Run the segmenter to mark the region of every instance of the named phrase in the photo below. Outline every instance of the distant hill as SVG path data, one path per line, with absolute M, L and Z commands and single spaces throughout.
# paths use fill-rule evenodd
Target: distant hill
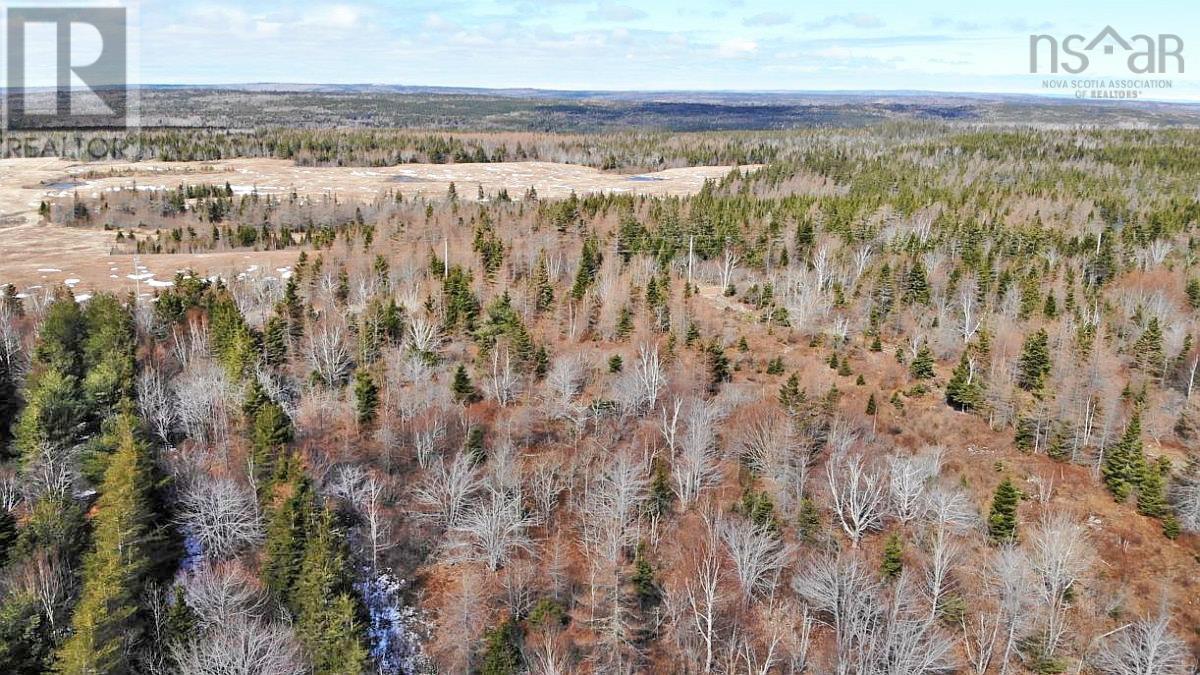
M 774 130 L 819 126 L 858 126 L 901 120 L 948 121 L 977 124 L 1143 126 L 1200 125 L 1200 104 L 1149 102 L 1090 102 L 1026 95 L 900 91 L 764 92 L 680 91 L 648 92 L 485 89 L 363 84 L 342 85 L 254 83 L 204 86 L 156 85 L 141 88 L 141 126 L 216 127 L 242 129 L 266 126 L 312 127 L 423 128 L 454 130 L 587 132 L 636 129 L 677 131 Z

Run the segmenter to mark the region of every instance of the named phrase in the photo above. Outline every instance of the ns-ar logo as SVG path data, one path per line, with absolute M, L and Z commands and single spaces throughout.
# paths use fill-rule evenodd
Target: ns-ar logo
M 1156 36 L 1138 34 L 1126 39 L 1111 26 L 1107 26 L 1089 41 L 1084 35 L 1073 34 L 1060 39 L 1050 35 L 1030 35 L 1030 73 L 1040 73 L 1048 60 L 1049 73 L 1057 73 L 1061 70 L 1071 74 L 1078 74 L 1087 70 L 1098 49 L 1105 55 L 1114 55 L 1118 47 L 1126 57 L 1126 66 L 1131 73 L 1144 74 L 1184 73 L 1183 40 L 1176 34 L 1160 34 Z M 1040 60 L 1039 56 L 1047 56 L 1046 61 Z

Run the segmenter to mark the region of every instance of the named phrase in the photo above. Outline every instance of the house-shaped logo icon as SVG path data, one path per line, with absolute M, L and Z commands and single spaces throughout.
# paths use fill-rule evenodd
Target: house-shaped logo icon
M 1134 48 L 1109 24 L 1101 31 L 1097 34 L 1095 38 L 1085 46 L 1085 50 L 1092 51 L 1106 39 L 1110 38 L 1122 47 L 1126 52 Z M 1103 48 L 1106 55 L 1110 55 L 1114 53 L 1114 44 L 1105 44 Z

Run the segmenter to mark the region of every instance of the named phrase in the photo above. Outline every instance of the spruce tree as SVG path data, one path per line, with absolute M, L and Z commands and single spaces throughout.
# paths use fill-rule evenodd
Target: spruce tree
M 276 599 L 283 600 L 291 593 L 302 564 L 308 530 L 314 513 L 314 498 L 312 486 L 299 465 L 299 460 L 293 455 L 286 460 L 281 468 L 282 474 L 272 495 L 275 501 L 267 511 L 266 537 L 263 547 L 264 554 L 260 575 L 267 588 Z
M 800 405 L 804 402 L 804 392 L 800 387 L 798 373 L 793 373 L 781 387 L 778 396 L 779 401 L 782 407 L 790 413 L 795 412 Z
M 354 388 L 357 421 L 359 425 L 369 425 L 375 420 L 379 403 L 379 390 L 370 373 L 364 370 L 359 370 L 356 374 L 355 390 Z
M 1169 508 L 1166 496 L 1166 483 L 1170 468 L 1170 460 L 1166 457 L 1160 457 L 1157 461 L 1152 463 L 1145 461 L 1141 462 L 1141 475 L 1138 486 L 1137 495 L 1137 511 L 1143 515 L 1161 519 L 1168 514 Z
M 56 368 L 50 368 L 33 377 L 28 387 L 26 406 L 18 419 L 14 430 L 16 446 L 20 451 L 24 466 L 34 466 L 43 445 L 60 448 L 70 448 L 84 435 L 87 416 L 87 407 L 77 378 Z
M 1187 282 L 1186 289 L 1186 294 L 1191 308 L 1195 310 L 1200 308 L 1200 277 L 1193 277 Z
M 125 673 L 130 670 L 128 645 L 136 642 L 143 629 L 136 605 L 142 596 L 148 562 L 146 553 L 152 518 L 148 503 L 148 491 L 152 478 L 150 462 L 146 447 L 135 435 L 136 420 L 126 412 L 120 420 L 120 442 L 110 461 L 100 488 L 101 494 L 95 509 L 93 545 L 84 562 L 80 599 L 71 621 L 72 633 L 56 655 L 55 670 L 65 674 Z
M 267 322 L 264 328 L 263 347 L 263 363 L 270 367 L 275 367 L 283 364 L 287 358 L 288 339 L 287 321 L 280 316 L 272 316 Z
M 1017 510 L 1020 498 L 1020 493 L 1007 476 L 999 485 L 995 491 L 987 522 L 989 535 L 993 540 L 1002 543 L 1015 541 L 1017 534 Z
M 291 420 L 281 406 L 271 400 L 260 405 L 255 414 L 252 432 L 252 456 L 255 477 L 260 490 L 265 490 L 267 481 L 275 474 L 277 464 L 284 453 L 287 445 L 294 439 L 294 430 Z
M 478 401 L 481 397 L 471 380 L 464 365 L 459 364 L 455 371 L 451 385 L 451 392 L 455 401 L 461 404 L 470 404 Z
M 601 265 L 603 256 L 600 250 L 599 243 L 594 236 L 589 236 L 584 241 L 580 261 L 570 295 L 576 300 L 581 300 L 595 281 L 595 276 Z
M 716 393 L 722 383 L 732 381 L 728 359 L 720 342 L 715 339 L 708 346 L 706 350 L 710 380 L 708 389 L 712 393 Z
M 903 544 L 901 538 L 896 534 L 891 534 L 887 539 L 884 547 L 880 570 L 881 574 L 885 579 L 892 580 L 899 576 L 903 569 Z
M 983 404 L 983 390 L 979 380 L 972 371 L 969 355 L 964 351 L 946 387 L 946 400 L 948 404 L 962 411 L 982 409 Z
M 361 673 L 368 662 L 368 654 L 364 644 L 363 627 L 359 619 L 360 612 L 347 569 L 347 556 L 341 536 L 333 527 L 333 514 L 327 509 L 319 509 L 305 544 L 303 558 L 291 594 L 287 597 L 295 618 L 297 635 L 304 646 L 316 675 L 334 674 L 355 675 Z
M 1036 392 L 1042 389 L 1045 379 L 1050 372 L 1051 366 L 1048 339 L 1048 335 L 1044 329 L 1040 329 L 1025 340 L 1018 364 L 1018 385 L 1027 391 Z
M 639 543 L 634 560 L 634 571 L 631 578 L 641 608 L 645 609 L 659 604 L 661 597 L 661 591 L 652 565 L 646 555 L 646 547 L 644 543 Z
M 1101 469 L 1102 475 L 1106 486 L 1118 502 L 1124 502 L 1141 480 L 1144 462 L 1143 447 L 1141 436 L 1141 428 L 1140 411 L 1135 411 L 1121 439 L 1106 452 Z
M 544 250 L 539 256 L 537 265 L 534 272 L 533 279 L 533 284 L 535 292 L 535 308 L 539 313 L 547 311 L 553 307 L 554 301 L 554 288 L 550 280 Z
M 1156 377 L 1162 374 L 1164 362 L 1163 334 L 1157 317 L 1151 318 L 1147 327 L 1134 345 L 1135 360 L 1139 368 Z
M 910 374 L 914 379 L 921 380 L 930 379 L 935 376 L 933 355 L 927 343 L 923 342 L 909 367 Z
M 922 262 L 918 260 L 910 269 L 906 281 L 903 301 L 907 304 L 928 304 L 930 300 L 930 291 L 927 272 Z
M 520 631 L 516 623 L 511 619 L 506 619 L 503 623 L 485 632 L 485 643 L 479 670 L 480 675 L 517 675 L 522 671 L 523 663 L 520 647 L 521 638 Z

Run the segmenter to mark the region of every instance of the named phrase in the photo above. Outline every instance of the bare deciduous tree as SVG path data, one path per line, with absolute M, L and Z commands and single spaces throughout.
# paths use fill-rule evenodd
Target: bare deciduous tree
M 938 475 L 941 465 L 941 448 L 934 448 L 913 456 L 889 456 L 890 470 L 889 488 L 891 513 L 903 523 L 909 523 L 921 517 L 927 505 L 925 495 L 929 482 Z
M 771 597 L 778 583 L 778 579 L 787 559 L 787 550 L 775 535 L 765 528 L 743 520 L 728 519 L 719 524 L 719 532 L 733 564 L 733 570 L 739 582 L 743 594 L 746 599 L 756 596 Z
M 827 466 L 828 485 L 833 502 L 833 509 L 839 523 L 851 540 L 852 546 L 856 547 L 865 534 L 881 526 L 884 514 L 884 477 L 881 471 L 867 467 L 864 459 L 860 454 L 848 457 L 839 453 L 832 456 Z
M 804 487 L 812 458 L 807 451 L 808 446 L 800 441 L 796 434 L 791 420 L 785 415 L 773 410 L 752 420 L 742 432 L 742 459 L 772 486 L 780 509 L 789 513 L 804 496 Z
M 583 544 L 602 560 L 610 564 L 616 564 L 622 551 L 636 543 L 638 536 L 637 521 L 648 495 L 647 463 L 630 452 L 617 452 L 589 488 L 585 500 L 586 514 L 583 520 Z
M 332 491 L 352 506 L 361 521 L 361 531 L 362 551 L 370 561 L 372 570 L 379 570 L 379 554 L 395 545 L 391 537 L 393 521 L 384 511 L 389 494 L 388 485 L 378 474 L 360 466 L 344 466 L 336 475 Z
M 164 379 L 156 369 L 148 366 L 139 374 L 137 391 L 139 412 L 158 438 L 166 445 L 169 441 L 179 415 L 177 408 Z
M 614 384 L 614 397 L 628 414 L 640 415 L 655 409 L 660 394 L 666 384 L 666 377 L 660 359 L 657 345 L 641 345 L 639 349 L 638 357 L 627 371 Z
M 506 407 L 512 403 L 520 393 L 520 378 L 512 366 L 511 359 L 506 349 L 502 359 L 498 350 L 494 350 L 492 356 L 492 363 L 491 376 L 487 379 L 485 388 L 490 398 L 495 401 L 502 407 Z
M 856 555 L 823 554 L 803 564 L 793 580 L 793 590 L 823 616 L 825 622 L 833 628 L 835 637 L 835 670 L 840 674 L 865 671 L 856 666 L 865 666 L 859 647 L 870 640 L 881 618 L 881 608 L 878 602 L 878 585 L 870 568 Z
M 1042 654 L 1046 659 L 1054 656 L 1066 632 L 1066 614 L 1069 609 L 1069 594 L 1072 588 L 1092 566 L 1094 555 L 1088 539 L 1086 527 L 1064 512 L 1056 512 L 1045 516 L 1031 538 L 1032 549 L 1030 557 L 1032 568 L 1040 582 L 1038 590 L 1044 610 L 1045 633 L 1043 637 Z
M 533 546 L 526 530 L 534 524 L 533 520 L 524 514 L 518 497 L 491 490 L 488 495 L 471 507 L 453 529 L 454 537 L 449 544 L 450 560 L 482 563 L 495 572 L 508 563 L 518 552 L 531 551 Z
M 201 628 L 216 626 L 234 618 L 254 619 L 263 618 L 269 607 L 268 597 L 252 573 L 237 563 L 205 564 L 180 579 L 184 600 L 195 614 Z
M 1093 659 L 1093 664 L 1099 671 L 1108 675 L 1183 675 L 1194 670 L 1186 644 L 1170 631 L 1171 616 L 1165 611 L 1152 618 L 1146 617 L 1118 629 L 1109 635 Z
M 469 498 L 481 486 L 481 480 L 473 466 L 471 458 L 464 453 L 459 453 L 448 465 L 444 457 L 440 457 L 434 462 L 414 491 L 414 500 L 420 509 L 419 513 L 445 528 L 453 528 L 457 526 L 467 507 Z
M 685 596 L 688 609 L 688 622 L 703 646 L 702 671 L 706 673 L 711 672 L 715 663 L 715 654 L 718 638 L 718 623 L 723 616 L 722 607 L 726 598 L 721 587 L 724 573 L 720 552 L 720 544 L 714 523 L 706 518 L 707 536 L 700 546 L 694 558 L 692 571 L 685 584 Z
M 684 433 L 679 443 L 679 451 L 673 463 L 672 472 L 676 490 L 681 506 L 685 509 L 699 497 L 700 492 L 716 478 L 719 455 L 717 446 L 716 426 L 722 416 L 714 403 L 694 399 L 688 407 Z
M 264 533 L 258 511 L 257 500 L 254 493 L 231 478 L 213 478 L 202 475 L 180 492 L 178 522 L 184 532 L 201 544 L 205 555 L 214 560 L 223 560 L 235 555 L 244 548 L 255 545 L 262 541 Z
M 1179 523 L 1184 530 L 1190 532 L 1200 532 L 1200 476 L 1186 476 L 1172 486 L 1170 493 L 1170 499 Z
M 332 388 L 344 381 L 352 364 L 351 353 L 344 335 L 342 326 L 334 320 L 328 319 L 319 323 L 317 327 L 309 333 L 306 354 L 309 366 L 325 386 Z
M 235 616 L 171 650 L 179 672 L 191 675 L 297 675 L 308 671 L 300 646 L 288 625 Z

